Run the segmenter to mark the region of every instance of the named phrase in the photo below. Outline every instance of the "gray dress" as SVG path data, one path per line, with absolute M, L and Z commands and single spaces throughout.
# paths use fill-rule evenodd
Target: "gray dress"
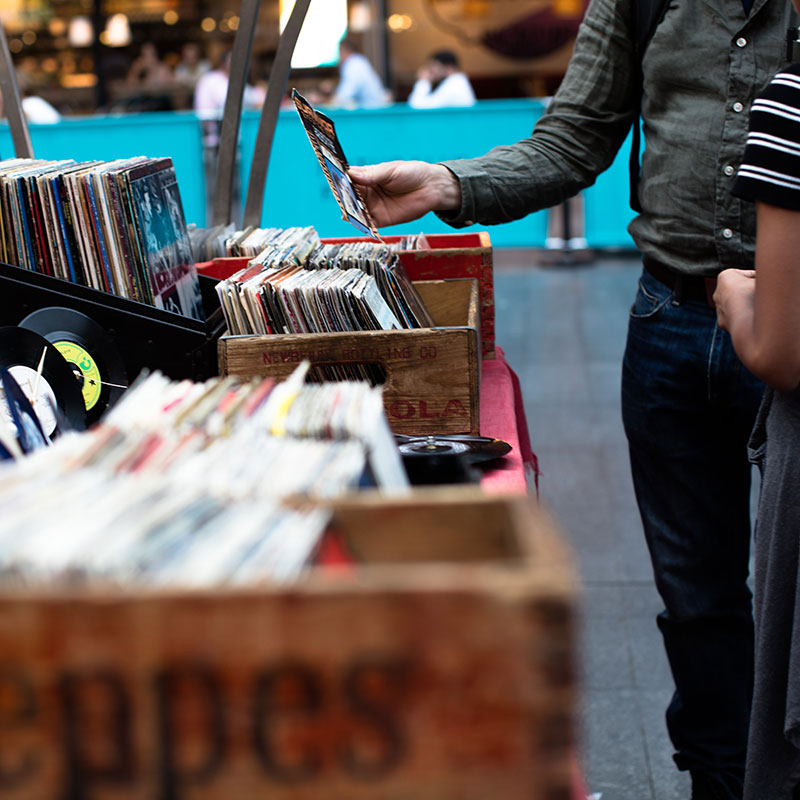
M 800 415 L 800 392 L 799 388 L 787 393 L 767 390 L 751 440 L 751 460 L 762 468 L 762 483 L 755 537 L 755 585 L 754 608 L 756 631 L 756 677 L 746 766 L 744 800 L 788 800 L 800 797 L 796 788 L 800 782 Z

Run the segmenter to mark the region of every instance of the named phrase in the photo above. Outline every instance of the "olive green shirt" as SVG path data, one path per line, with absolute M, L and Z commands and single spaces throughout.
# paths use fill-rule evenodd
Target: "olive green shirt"
M 756 0 L 748 17 L 740 0 L 672 0 L 642 59 L 643 76 L 642 115 L 645 144 L 639 193 L 643 211 L 628 228 L 641 253 L 687 273 L 713 275 L 725 267 L 752 267 L 755 227 L 754 207 L 730 194 L 745 142 L 750 104 L 785 62 L 786 29 L 797 22 L 789 0 Z M 591 0 L 577 39 L 574 54 L 562 84 L 529 138 L 512 145 L 497 147 L 482 157 L 442 162 L 460 179 L 463 207 L 453 215 L 441 215 L 453 226 L 503 223 L 561 202 L 589 184 L 612 163 L 634 120 L 639 99 L 631 22 L 632 0 Z

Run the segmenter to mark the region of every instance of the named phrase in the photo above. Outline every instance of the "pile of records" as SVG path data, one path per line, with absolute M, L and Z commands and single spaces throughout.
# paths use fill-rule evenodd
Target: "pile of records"
M 204 319 L 198 279 L 194 267 L 180 195 L 171 159 L 138 157 L 107 162 L 46 161 L 30 159 L 13 159 L 0 162 L 0 257 L 4 262 L 191 317 Z
M 210 261 L 216 258 L 237 257 L 245 257 L 252 258 L 260 254 L 269 247 L 271 242 L 282 237 L 307 237 L 314 240 L 316 246 L 319 242 L 319 238 L 313 227 L 299 228 L 262 228 L 250 226 L 239 230 L 231 223 L 227 225 L 219 225 L 208 228 L 199 228 L 194 225 L 189 225 L 188 232 L 194 263 L 200 263 Z M 381 243 L 383 247 L 395 252 L 428 248 L 424 234 L 399 236 L 397 241 Z
M 434 326 L 433 320 L 394 251 L 382 243 L 363 242 L 321 245 L 312 228 L 284 230 L 244 269 L 216 285 L 217 290 L 230 333 L 235 335 L 309 333 L 386 330 Z
M 319 244 L 319 238 L 313 227 L 269 228 L 247 227 L 238 231 L 233 224 L 202 229 L 191 226 L 189 230 L 189 238 L 195 263 L 209 261 L 215 258 L 234 257 L 245 257 L 252 258 L 262 253 L 269 248 L 279 247 L 283 244 L 290 243 L 301 249 L 307 246 L 309 250 Z
M 40 583 L 116 583 L 139 586 L 209 586 L 294 578 L 308 563 L 329 519 L 326 512 L 281 504 L 282 497 L 302 495 L 333 497 L 360 484 L 368 464 L 371 474 L 384 490 L 406 491 L 408 483 L 384 415 L 380 393 L 363 384 L 305 385 L 305 365 L 286 381 L 239 384 L 230 379 L 215 379 L 203 384 L 173 382 L 156 373 L 138 382 L 92 431 L 61 437 L 54 445 L 0 468 L 0 587 Z

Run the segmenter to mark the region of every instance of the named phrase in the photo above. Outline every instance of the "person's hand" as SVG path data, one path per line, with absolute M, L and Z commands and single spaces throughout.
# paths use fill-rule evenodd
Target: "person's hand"
M 461 193 L 459 181 L 445 166 L 419 161 L 393 161 L 368 166 L 348 168 L 352 180 L 360 189 L 366 204 L 377 226 L 382 227 L 414 220 L 431 211 L 454 211 L 461 207 Z
M 756 274 L 755 270 L 726 269 L 719 274 L 716 288 L 713 298 L 716 306 L 718 325 L 725 330 L 730 331 L 732 322 L 736 317 L 746 310 L 752 313 L 755 298 Z

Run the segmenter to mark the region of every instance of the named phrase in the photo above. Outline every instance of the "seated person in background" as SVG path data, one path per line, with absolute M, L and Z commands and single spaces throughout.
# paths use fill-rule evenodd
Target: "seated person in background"
M 155 45 L 151 42 L 146 42 L 142 45 L 139 56 L 132 63 L 127 76 L 127 82 L 132 85 L 145 87 L 162 85 L 170 82 L 172 77 L 170 69 L 160 59 Z
M 194 86 L 202 75 L 210 70 L 210 64 L 202 55 L 199 45 L 195 42 L 188 42 L 183 45 L 181 53 L 181 61 L 177 64 L 174 74 L 176 80 L 188 86 Z
M 469 106 L 475 103 L 476 98 L 467 75 L 461 71 L 456 54 L 450 51 L 440 51 L 433 54 L 418 72 L 418 78 L 408 99 L 408 104 L 415 108 L 433 108 L 463 106 Z
M 194 97 L 194 107 L 196 111 L 210 113 L 221 114 L 224 108 L 228 89 L 232 52 L 228 51 L 223 56 L 218 68 L 206 72 L 199 77 L 196 85 Z M 243 102 L 243 107 L 247 109 L 259 109 L 263 104 L 266 94 L 264 87 L 247 84 L 244 89 Z
M 360 53 L 357 47 L 352 40 L 345 38 L 339 43 L 339 59 L 340 80 L 331 100 L 331 104 L 340 106 L 370 108 L 385 105 L 388 101 L 388 94 L 379 77 L 366 57 Z

